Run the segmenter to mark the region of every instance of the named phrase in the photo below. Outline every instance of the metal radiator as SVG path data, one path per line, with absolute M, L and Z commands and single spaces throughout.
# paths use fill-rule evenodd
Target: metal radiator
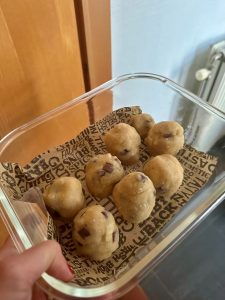
M 208 59 L 206 63 L 206 67 L 197 71 L 196 74 L 196 79 L 201 82 L 199 91 L 198 95 L 203 99 L 219 109 L 225 112 L 225 41 L 216 44 L 212 46 Z

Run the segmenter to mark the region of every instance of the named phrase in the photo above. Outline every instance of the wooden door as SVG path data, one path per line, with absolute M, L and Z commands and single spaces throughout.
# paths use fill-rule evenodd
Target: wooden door
M 11 1 L 5 0 L 0 0 L 0 103 L 1 107 L 0 114 L 0 136 L 3 136 L 16 127 L 53 108 L 83 93 L 84 91 L 84 85 L 77 31 L 74 4 L 73 0 L 53 0 L 49 1 L 43 0 L 15 0 Z
M 73 0 L 15 0 L 11 1 L 7 0 L 0 0 L 0 112 L 0 138 L 15 128 L 27 122 L 59 105 L 68 101 L 84 92 L 84 83 L 77 29 L 76 19 Z M 39 153 L 44 150 L 45 139 L 34 143 L 34 148 L 30 149 L 21 146 L 22 151 L 15 149 L 14 157 L 17 162 L 25 163 L 34 155 Z M 88 115 L 87 108 L 82 104 L 79 108 L 79 123 L 88 123 Z M 0 220 L 0 245 L 4 240 L 6 235 Z M 57 141 L 60 140 L 59 134 L 65 135 L 65 138 L 70 137 L 69 129 L 57 133 Z M 75 134 L 76 126 L 71 131 Z
M 0 133 L 0 139 L 15 128 L 56 107 L 72 99 L 88 90 L 111 78 L 110 8 L 110 0 L 37 0 L 0 0 Z M 48 128 L 48 132 L 56 132 L 56 139 L 51 141 L 52 146 L 70 138 L 80 131 L 90 121 L 86 105 L 80 105 L 77 109 L 76 119 L 74 125 L 64 130 L 59 127 Z M 18 144 L 20 151 L 13 147 L 12 152 L 7 155 L 23 165 L 35 155 L 45 150 L 46 141 L 44 137 L 36 142 L 28 148 Z M 111 97 L 107 99 L 101 99 L 101 104 L 96 107 L 94 100 L 92 106 L 95 118 L 98 119 L 112 109 Z M 0 220 L 0 245 L 2 244 L 6 236 Z

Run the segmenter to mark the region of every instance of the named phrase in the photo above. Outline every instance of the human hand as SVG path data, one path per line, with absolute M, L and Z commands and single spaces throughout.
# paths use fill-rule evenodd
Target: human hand
M 72 279 L 74 275 L 71 272 L 61 252 L 60 245 L 54 241 L 46 241 L 20 254 L 19 255 L 10 238 L 0 250 L 0 291 L 1 299 L 14 300 L 47 300 L 47 297 L 41 289 L 35 284 L 36 280 L 40 277 L 43 272 L 47 271 L 47 273 L 55 277 L 64 281 L 68 281 Z M 141 288 L 138 285 L 119 300 L 136 300 L 134 299 L 144 300 L 148 299 Z
M 74 276 L 71 272 L 61 251 L 60 245 L 54 241 L 45 241 L 20 254 L 16 250 L 10 238 L 0 250 L 0 295 L 1 299 L 14 300 L 47 300 L 47 297 L 44 293 L 35 283 L 40 278 L 42 273 L 45 272 L 55 277 L 64 281 L 70 281 Z

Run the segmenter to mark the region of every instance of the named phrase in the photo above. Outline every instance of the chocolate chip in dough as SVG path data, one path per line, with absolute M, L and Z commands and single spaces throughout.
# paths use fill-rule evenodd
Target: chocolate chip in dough
M 112 241 L 115 242 L 116 232 L 115 230 L 112 234 Z
M 143 182 L 147 181 L 147 177 L 145 175 L 141 174 L 140 173 L 139 179 Z
M 121 153 L 121 155 L 125 155 L 131 151 L 127 149 L 124 149 Z
M 100 170 L 98 173 L 99 176 L 101 177 L 105 175 L 105 171 L 104 170 Z
M 163 134 L 164 139 L 165 138 L 169 138 L 173 137 L 173 134 L 171 133 L 167 133 Z
M 114 159 L 116 161 L 120 163 L 121 163 L 119 159 L 115 156 Z
M 90 236 L 90 232 L 84 227 L 82 228 L 78 231 L 78 232 L 80 236 L 84 239 L 89 236 Z
M 101 212 L 106 219 L 108 218 L 108 215 L 106 211 L 103 211 Z
M 104 167 L 103 165 L 103 170 L 108 173 L 112 173 L 113 171 L 113 165 L 110 163 L 105 163 Z
M 156 190 L 158 193 L 162 193 L 161 194 L 166 192 L 166 189 L 161 186 L 162 187 L 157 187 Z

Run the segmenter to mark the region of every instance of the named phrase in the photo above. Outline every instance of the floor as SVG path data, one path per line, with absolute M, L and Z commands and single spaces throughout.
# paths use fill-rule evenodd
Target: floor
M 225 200 L 221 205 L 216 208 L 213 213 L 194 230 L 167 258 L 150 273 L 148 277 L 143 280 L 142 285 L 151 300 L 225 300 Z

